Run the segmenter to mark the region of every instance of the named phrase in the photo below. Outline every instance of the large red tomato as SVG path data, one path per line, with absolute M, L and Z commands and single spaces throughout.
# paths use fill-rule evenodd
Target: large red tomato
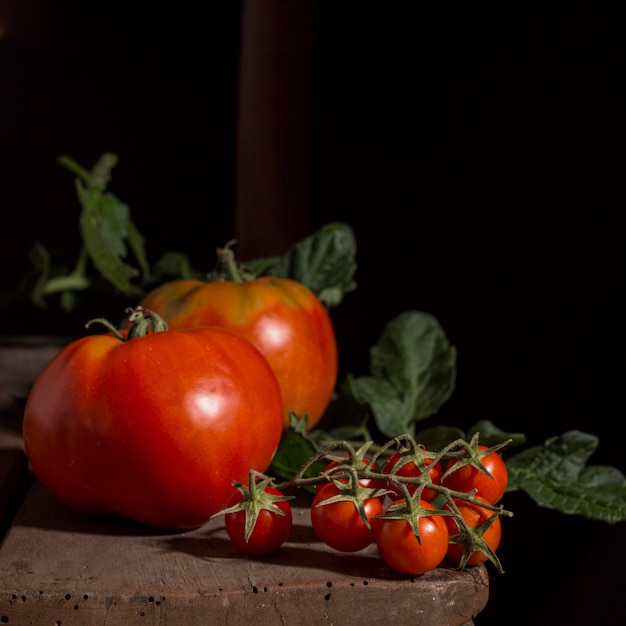
M 338 362 L 336 338 L 330 317 L 325 307 L 310 289 L 295 280 L 270 277 L 263 277 L 241 282 L 230 281 L 204 282 L 197 280 L 177 280 L 168 282 L 155 289 L 141 301 L 141 305 L 156 312 L 165 319 L 171 329 L 183 329 L 211 325 L 228 328 L 254 344 L 266 357 L 277 378 L 283 394 L 285 428 L 289 427 L 289 413 L 293 411 L 300 417 L 307 413 L 309 430 L 317 424 L 329 404 L 336 383 Z
M 118 514 L 149 525 L 167 528 L 191 528 L 199 526 L 224 507 L 234 492 L 232 481 L 246 482 L 250 470 L 266 471 L 282 435 L 282 401 L 279 385 L 264 356 L 251 344 L 225 329 L 212 328 L 181 332 L 168 330 L 138 336 L 131 330 L 127 341 L 110 334 L 83 337 L 64 348 L 41 373 L 28 396 L 23 423 L 25 449 L 36 477 L 66 506 L 87 514 Z

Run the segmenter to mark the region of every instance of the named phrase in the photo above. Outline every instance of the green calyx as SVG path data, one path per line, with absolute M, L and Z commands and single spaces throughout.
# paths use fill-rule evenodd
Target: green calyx
M 212 516 L 211 519 L 219 515 L 224 515 L 240 511 L 245 511 L 245 523 L 244 538 L 246 542 L 250 539 L 260 512 L 266 510 L 281 516 L 286 514 L 281 508 L 277 506 L 277 502 L 294 499 L 294 496 L 280 495 L 271 494 L 266 491 L 266 487 L 273 485 L 273 479 L 258 472 L 251 470 L 249 474 L 249 484 L 246 486 L 236 481 L 232 484 L 242 495 L 241 499 L 230 507 L 220 511 Z
M 164 319 L 153 311 L 137 306 L 138 307 L 126 309 L 128 326 L 128 330 L 126 334 L 121 333 L 109 320 L 102 318 L 95 318 L 86 323 L 84 327 L 88 328 L 95 323 L 99 323 L 105 326 L 115 337 L 124 342 L 151 334 L 168 330 L 168 326 Z

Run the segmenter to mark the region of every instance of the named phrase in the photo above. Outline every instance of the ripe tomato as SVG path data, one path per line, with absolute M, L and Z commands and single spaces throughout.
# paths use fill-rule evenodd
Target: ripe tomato
M 111 334 L 87 336 L 69 344 L 49 363 L 33 385 L 25 407 L 23 430 L 25 449 L 35 474 L 47 489 L 68 507 L 87 514 L 118 514 L 145 524 L 170 528 L 192 528 L 200 525 L 222 508 L 234 491 L 232 482 L 246 480 L 250 469 L 267 470 L 282 435 L 282 405 L 279 385 L 265 358 L 250 343 L 224 329 L 213 328 L 182 332 L 166 330 L 124 340 Z
M 317 492 L 312 502 L 310 512 L 313 529 L 321 540 L 329 546 L 341 552 L 355 552 L 368 546 L 375 540 L 376 530 L 379 520 L 371 518 L 382 513 L 382 503 L 380 498 L 375 497 L 366 499 L 364 503 L 365 513 L 371 527 L 368 528 L 361 517 L 356 505 L 351 501 L 340 501 L 324 504 L 325 501 L 338 495 L 340 491 L 336 484 L 329 483 Z
M 239 283 L 229 280 L 218 282 L 204 282 L 197 280 L 177 280 L 168 282 L 155 289 L 142 300 L 141 305 L 156 312 L 164 318 L 171 329 L 183 329 L 211 325 L 227 328 L 253 343 L 266 357 L 278 379 L 283 395 L 285 428 L 289 427 L 289 413 L 293 411 L 300 417 L 307 412 L 309 430 L 317 424 L 329 404 L 336 383 L 338 362 L 336 339 L 330 316 L 321 301 L 305 286 L 293 280 L 269 277 L 263 277 Z
M 443 471 L 442 464 L 438 461 L 433 464 L 431 459 L 425 459 L 425 464 L 428 469 L 428 473 L 430 482 L 436 485 L 440 485 Z M 397 475 L 407 477 L 416 477 L 422 474 L 421 470 L 413 461 L 408 461 L 394 472 Z M 402 456 L 397 450 L 390 456 L 383 469 L 384 473 L 390 474 Z M 405 497 L 399 486 L 391 482 L 386 486 L 393 492 L 388 495 L 394 500 Z M 426 487 L 422 492 L 421 499 L 431 502 L 437 497 L 438 492 Z M 411 496 L 419 487 L 419 485 L 407 485 L 406 486 Z
M 499 545 L 501 538 L 501 524 L 500 519 L 496 512 L 465 501 L 457 500 L 456 503 L 462 517 L 468 524 L 471 528 L 475 528 L 493 516 L 495 516 L 493 523 L 488 527 L 482 535 L 482 537 L 490 548 L 495 552 Z M 458 564 L 461 560 L 464 552 L 464 545 L 457 543 L 450 543 L 447 552 L 447 557 L 452 561 Z M 489 558 L 484 552 L 476 550 L 472 553 L 467 561 L 466 565 L 475 565 L 485 561 Z M 460 531 L 457 523 L 453 516 L 446 516 L 445 519 L 450 537 L 458 535 Z M 482 498 L 476 497 L 476 500 L 487 502 Z
M 437 567 L 443 560 L 448 549 L 449 533 L 442 515 L 421 516 L 418 523 L 419 528 L 420 542 L 416 537 L 412 527 L 406 519 L 381 518 L 376 535 L 376 541 L 380 555 L 389 566 L 400 572 L 411 575 L 420 575 Z M 436 510 L 428 501 L 420 500 L 420 508 Z M 400 505 L 406 501 L 402 499 L 393 503 Z
M 481 463 L 494 478 L 490 477 L 471 465 L 460 465 L 458 469 L 454 470 L 443 479 L 443 484 L 447 487 L 456 491 L 467 492 L 477 488 L 477 495 L 483 498 L 490 504 L 496 504 L 504 494 L 508 483 L 508 472 L 505 462 L 497 452 L 493 452 L 481 457 Z M 479 445 L 477 450 L 481 451 L 488 450 L 487 446 Z
M 253 530 L 247 542 L 245 538 L 246 514 L 244 510 L 229 513 L 225 514 L 225 527 L 230 540 L 239 548 L 246 553 L 259 555 L 266 554 L 276 551 L 286 540 L 292 527 L 292 510 L 288 500 L 281 500 L 274 503 L 285 515 L 280 514 L 267 509 L 260 509 Z M 264 492 L 277 496 L 282 496 L 281 492 L 267 485 Z M 238 493 L 230 502 L 234 504 L 242 499 L 242 494 Z

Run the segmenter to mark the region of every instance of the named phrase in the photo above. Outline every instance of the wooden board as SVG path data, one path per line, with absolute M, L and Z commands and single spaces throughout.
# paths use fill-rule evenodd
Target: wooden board
M 287 543 L 273 556 L 249 558 L 241 553 L 228 541 L 221 517 L 192 532 L 167 533 L 118 520 L 98 520 L 77 515 L 60 505 L 38 482 L 34 482 L 0 549 L 0 622 L 4 624 L 52 624 L 163 625 L 250 624 L 288 625 L 374 623 L 378 620 L 428 626 L 455 626 L 469 623 L 486 606 L 489 591 L 487 570 L 483 565 L 461 572 L 443 567 L 418 577 L 405 577 L 385 566 L 373 546 L 356 554 L 341 554 L 319 543 L 311 528 L 308 510 L 305 506 L 294 508 L 294 528 Z

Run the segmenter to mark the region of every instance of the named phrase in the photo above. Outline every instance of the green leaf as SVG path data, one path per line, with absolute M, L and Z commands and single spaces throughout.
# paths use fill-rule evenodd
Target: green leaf
M 329 406 L 326 410 L 323 419 L 319 425 L 330 431 L 340 429 L 362 430 L 366 425 L 371 415 L 369 408 L 356 398 L 356 392 L 354 388 L 354 375 L 348 374 L 341 384 L 338 386 Z
M 50 276 L 51 268 L 50 254 L 47 249 L 43 244 L 37 242 L 31 246 L 29 253 L 29 260 L 34 269 L 37 274 L 37 278 L 31 293 L 31 301 L 37 306 L 43 308 L 47 306 L 45 300 L 45 286 Z
M 258 275 L 268 275 L 296 280 L 311 289 L 328 308 L 340 304 L 345 294 L 357 288 L 353 278 L 357 268 L 356 259 L 356 241 L 353 231 L 348 225 L 341 223 L 329 223 L 313 234 L 293 244 L 282 257 L 270 257 L 253 260 L 245 263 L 247 269 Z
M 58 161 L 65 167 L 77 175 L 76 188 L 78 199 L 82 207 L 79 224 L 84 246 L 90 259 L 102 276 L 115 288 L 127 296 L 139 297 L 144 292 L 136 285 L 132 284 L 130 280 L 139 276 L 140 271 L 124 262 L 128 253 L 127 244 L 138 262 L 145 279 L 149 279 L 150 271 L 144 248 L 144 239 L 130 218 L 130 211 L 127 205 L 119 200 L 114 194 L 105 190 L 111 179 L 112 170 L 118 162 L 117 154 L 103 153 L 90 172 L 67 156 L 61 156 Z
M 127 232 L 126 234 L 129 246 L 140 267 L 140 272 L 143 278 L 143 283 L 148 283 L 151 279 L 151 272 L 145 249 L 145 239 L 131 219 L 129 214 L 127 221 Z
M 379 341 L 370 351 L 370 375 L 354 379 L 354 392 L 360 402 L 369 405 L 379 430 L 390 438 L 414 431 L 415 423 L 436 413 L 451 395 L 455 387 L 456 371 L 456 348 L 450 344 L 438 321 L 430 314 L 418 311 L 406 311 L 389 322 L 383 331 Z
M 466 436 L 462 429 L 452 426 L 440 425 L 420 430 L 415 436 L 415 441 L 423 445 L 427 450 L 434 451 L 438 451 L 442 449 L 447 445 L 459 439 L 465 439 Z
M 587 462 L 599 444 L 597 436 L 575 430 L 571 430 L 559 436 L 547 439 L 543 446 L 534 446 L 526 449 L 506 461 L 509 477 L 509 491 L 520 489 L 526 492 L 538 505 L 568 514 L 575 514 L 591 519 L 612 523 L 626 520 L 626 478 L 618 468 L 602 466 L 587 466 Z
M 104 199 L 99 189 L 87 189 L 77 179 L 77 190 L 80 201 L 83 206 L 79 222 L 84 244 L 92 261 L 102 276 L 123 294 L 131 296 L 140 296 L 142 291 L 136 286 L 129 281 L 139 275 L 138 270 L 124 263 L 121 257 L 125 256 L 126 250 L 120 230 L 123 210 L 109 199 Z
M 267 472 L 274 476 L 286 480 L 291 480 L 295 474 L 297 474 L 307 460 L 314 455 L 317 451 L 311 441 L 304 434 L 297 432 L 294 429 L 290 428 L 284 432 L 277 450 L 273 458 L 270 466 Z M 324 464 L 320 462 L 312 464 L 305 474 L 305 477 L 315 476 L 324 469 Z
M 468 430 L 467 436 L 469 440 L 477 431 L 479 434 L 479 439 L 480 443 L 489 447 L 501 443 L 510 439 L 512 441 L 502 450 L 507 452 L 512 448 L 526 443 L 526 436 L 522 433 L 511 433 L 503 430 L 498 427 L 492 422 L 488 420 L 481 420 Z
M 174 279 L 196 279 L 201 280 L 205 278 L 205 274 L 194 268 L 188 255 L 184 253 L 176 251 L 170 251 L 163 254 L 161 258 L 156 261 L 151 278 L 151 284 L 160 284 L 162 281 Z

